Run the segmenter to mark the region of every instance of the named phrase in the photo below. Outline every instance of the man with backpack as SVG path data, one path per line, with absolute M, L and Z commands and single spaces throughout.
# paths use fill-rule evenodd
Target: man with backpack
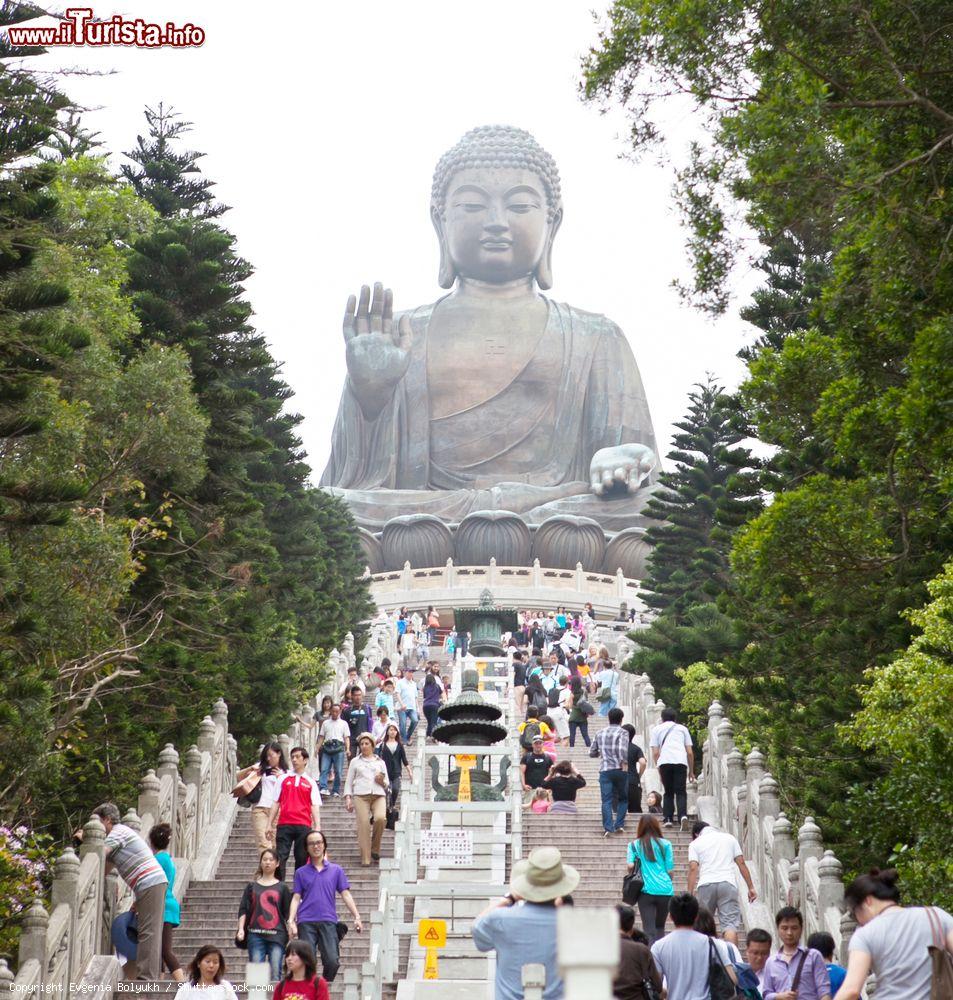
M 357 741 L 361 734 L 371 732 L 373 727 L 373 716 L 370 706 L 364 703 L 364 693 L 359 687 L 355 686 L 350 691 L 351 703 L 342 711 L 341 716 L 348 725 L 350 738 L 349 753 L 351 757 L 355 756 L 358 750 Z
M 543 750 L 543 739 L 541 735 L 534 735 L 531 740 L 531 749 L 521 757 L 520 764 L 521 783 L 523 792 L 531 795 L 533 790 L 542 786 L 543 781 L 547 778 L 552 764 L 552 759 Z
M 539 736 L 541 740 L 545 740 L 551 733 L 549 726 L 540 719 L 540 709 L 532 704 L 527 711 L 527 720 L 519 725 L 518 730 L 520 737 L 519 741 L 521 748 L 528 751 L 532 749 L 533 741 L 535 737 Z

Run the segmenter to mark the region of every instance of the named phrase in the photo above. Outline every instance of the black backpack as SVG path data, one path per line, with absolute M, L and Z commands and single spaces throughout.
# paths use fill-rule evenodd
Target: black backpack
M 559 697 L 560 691 L 559 687 L 554 687 L 548 692 L 547 699 L 547 707 L 558 707 L 559 703 Z
M 709 987 L 711 1000 L 743 1000 L 745 994 L 739 991 L 729 975 L 726 967 L 713 941 L 709 938 Z M 795 982 L 799 982 L 801 974 L 797 974 Z M 803 968 L 803 954 L 800 968 Z
M 520 737 L 520 746 L 531 751 L 534 737 L 540 735 L 541 731 L 540 724 L 536 721 L 531 721 L 526 723 Z

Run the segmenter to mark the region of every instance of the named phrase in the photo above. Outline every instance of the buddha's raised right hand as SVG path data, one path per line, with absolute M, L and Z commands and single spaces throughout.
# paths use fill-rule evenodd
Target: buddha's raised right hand
M 396 327 L 393 321 L 393 297 L 391 289 L 384 289 L 381 283 L 374 283 L 372 298 L 369 286 L 362 286 L 359 298 L 352 294 L 348 299 L 343 321 L 343 331 L 346 344 L 346 362 L 352 388 L 366 416 L 372 418 L 377 416 L 408 369 L 413 336 L 408 315 L 402 315 Z

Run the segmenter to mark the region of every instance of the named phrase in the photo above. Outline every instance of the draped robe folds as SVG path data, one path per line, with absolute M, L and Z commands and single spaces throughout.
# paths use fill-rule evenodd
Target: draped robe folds
M 433 421 L 428 390 L 428 327 L 436 304 L 420 307 L 409 314 L 414 335 L 409 368 L 376 418 L 368 420 L 346 380 L 333 433 L 331 455 L 320 484 L 344 498 L 361 526 L 378 532 L 389 519 L 404 514 L 431 513 L 452 524 L 477 510 L 509 510 L 534 525 L 559 512 L 592 517 L 610 533 L 647 521 L 639 515 L 659 471 L 653 468 L 637 493 L 603 497 L 592 494 L 589 476 L 592 457 L 601 448 L 639 442 L 658 453 L 648 407 L 634 355 L 622 331 L 607 318 L 547 300 L 548 322 L 531 360 L 501 389 L 470 409 Z M 479 371 L 460 371 L 461 379 L 480 379 Z M 549 379 L 548 391 L 540 393 L 539 379 Z

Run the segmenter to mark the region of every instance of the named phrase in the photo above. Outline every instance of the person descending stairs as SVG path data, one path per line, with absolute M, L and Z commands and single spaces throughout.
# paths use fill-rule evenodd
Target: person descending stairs
M 226 978 L 234 984 L 244 982 L 248 953 L 234 944 L 239 905 L 245 885 L 253 879 L 259 861 L 248 810 L 240 810 L 214 878 L 208 881 L 192 881 L 182 904 L 181 923 L 175 938 L 175 947 L 180 960 L 186 965 L 203 944 L 213 944 L 222 949 L 226 965 Z M 338 898 L 338 919 L 346 923 L 348 930 L 340 949 L 341 966 L 335 980 L 331 985 L 331 998 L 343 997 L 345 970 L 359 967 L 368 958 L 370 914 L 377 907 L 379 891 L 379 870 L 377 866 L 361 867 L 356 835 L 354 814 L 346 812 L 341 798 L 324 798 L 321 811 L 321 825 L 327 839 L 329 858 L 343 867 L 350 883 L 351 892 L 364 923 L 364 932 L 355 933 L 351 915 Z M 393 832 L 385 831 L 381 856 L 388 857 L 393 855 Z M 286 878 L 289 888 L 293 881 L 293 859 L 288 859 Z

